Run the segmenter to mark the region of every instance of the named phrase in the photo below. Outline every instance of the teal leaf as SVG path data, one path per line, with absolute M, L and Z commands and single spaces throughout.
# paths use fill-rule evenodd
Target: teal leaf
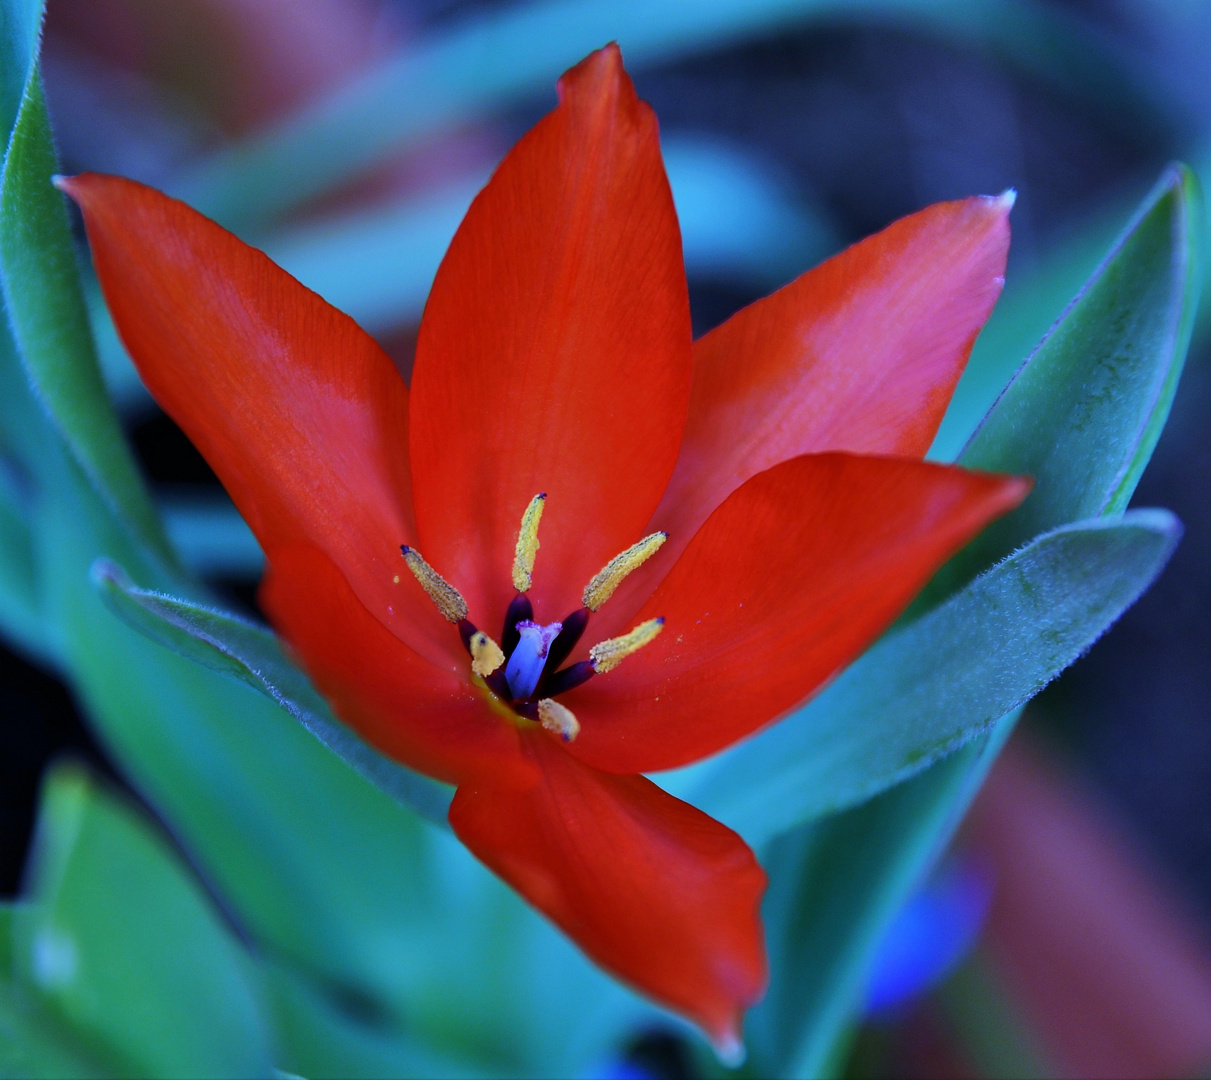
M 434 830 L 350 768 L 267 695 L 164 648 L 114 615 L 90 580 L 89 570 L 100 555 L 111 557 L 147 586 L 200 600 L 190 585 L 163 573 L 130 538 L 64 450 L 47 454 L 48 488 L 37 533 L 48 623 L 54 628 L 63 675 L 124 774 L 164 816 L 260 946 L 381 1009 L 410 1010 L 424 974 L 412 963 L 416 943 L 427 939 L 428 929 L 414 914 L 428 887 L 416 867 Z
M 0 902 L 0 984 L 11 978 L 13 929 L 15 919 L 20 909 L 14 902 Z
M 917 772 L 989 728 L 999 717 L 1023 704 L 1089 648 L 1158 576 L 1181 534 L 1180 524 L 1164 510 L 1135 511 L 1116 521 L 1093 521 L 1062 527 L 1044 535 L 1000 563 L 928 615 L 880 641 L 805 708 L 700 769 L 689 799 L 757 844 L 804 822 L 858 803 Z
M 830 1066 L 843 1057 L 845 1041 L 863 998 L 872 955 L 885 930 L 951 834 L 1012 727 L 1003 720 L 988 734 L 977 738 L 927 770 L 848 811 L 803 826 L 781 836 L 768 846 L 762 858 L 772 880 L 763 905 L 771 963 L 770 986 L 765 999 L 748 1017 L 746 1025 L 758 1075 L 812 1077 L 836 1075 Z
M 149 496 L 106 393 L 97 362 L 79 278 L 76 257 L 62 196 L 50 185 L 57 164 L 37 65 L 30 72 L 5 160 L 0 189 L 0 278 L 8 317 L 23 364 L 37 396 L 87 476 L 132 534 L 167 562 L 173 559 Z
M 444 826 L 451 793 L 448 787 L 410 770 L 373 750 L 337 719 L 300 670 L 286 659 L 273 633 L 244 619 L 168 594 L 138 588 L 120 566 L 104 558 L 93 565 L 92 577 L 106 603 L 119 617 L 151 639 L 204 666 L 236 678 L 271 698 L 341 759 L 391 797 L 434 822 Z
M 28 917 L 18 920 L 13 960 L 17 979 L 43 1009 L 119 1065 L 120 1075 L 154 1077 L 190 1075 L 244 1077 L 269 1076 L 272 1052 L 248 960 L 186 868 L 153 827 L 132 808 L 100 788 L 76 767 L 53 771 L 45 785 L 34 859 L 33 892 Z
M 1167 418 L 1187 353 L 1199 291 L 1198 222 L 1199 206 L 1192 173 L 1175 167 L 1162 178 L 1131 224 L 1058 323 L 1016 375 L 958 457 L 965 467 L 1030 475 L 1036 485 L 1021 507 L 989 527 L 942 570 L 915 608 L 923 609 L 1032 537 L 1064 523 L 1124 510 L 1150 457 Z
M 966 549 L 941 572 L 914 610 L 927 611 L 1030 534 L 1031 522 L 1067 523 L 1090 511 L 1114 514 L 1148 460 L 1181 370 L 1197 284 L 1197 199 L 1187 175 L 1177 170 L 1166 176 L 1098 271 L 992 409 L 959 462 L 1004 472 L 1032 473 L 1043 496 L 1040 510 L 1029 509 L 1032 496 L 994 545 L 983 542 L 982 555 Z M 865 976 L 886 926 L 950 838 L 1019 716 L 1017 709 L 1001 717 L 989 731 L 907 781 L 860 806 L 803 828 L 775 866 L 771 896 L 782 895 L 770 933 L 791 935 L 791 968 L 773 974 L 757 1044 L 773 1044 L 782 1075 L 814 1076 L 837 1057 L 860 1003 Z M 795 868 L 793 843 L 810 845 L 802 866 Z M 1065 470 L 1074 467 L 1093 487 L 1071 483 Z M 1149 332 L 1138 338 L 1114 339 L 1114 329 Z M 1152 277 L 1129 265 L 1138 259 L 1148 263 Z M 1091 317 L 1096 303 L 1110 328 Z M 1131 356 L 1138 371 L 1118 360 Z M 1112 295 L 1123 308 L 1107 306 Z
M 39 34 L 43 18 L 45 0 L 3 0 L 0 4 L 0 129 L 6 144 L 14 126 L 27 80 L 36 54 Z
M 17 464 L 0 453 L 0 630 L 9 641 L 33 657 L 44 657 L 47 651 L 37 581 L 36 559 L 29 521 L 31 510 L 25 490 L 26 478 L 17 470 Z
M 89 1048 L 81 1045 L 74 1032 L 28 1000 L 28 996 L 11 984 L 0 983 L 0 1080 L 101 1080 L 121 1074 L 126 1071 Z

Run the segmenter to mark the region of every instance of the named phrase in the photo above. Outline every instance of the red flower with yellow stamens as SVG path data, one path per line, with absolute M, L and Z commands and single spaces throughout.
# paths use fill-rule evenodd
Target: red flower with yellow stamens
M 472 205 L 439 270 L 421 324 L 411 389 L 367 334 L 254 250 L 180 203 L 128 180 L 89 174 L 61 182 L 82 208 L 98 274 L 116 324 L 148 387 L 214 467 L 267 553 L 262 605 L 340 716 L 389 756 L 457 786 L 449 821 L 466 845 L 607 968 L 728 1045 L 767 980 L 758 905 L 766 878 L 741 838 L 640 775 L 684 764 L 727 747 L 802 702 L 882 632 L 947 557 L 1025 496 L 1027 482 L 922 462 L 968 353 L 1000 290 L 1008 240 L 1008 198 L 977 198 L 934 206 L 851 248 L 692 344 L 680 238 L 651 110 L 637 99 L 614 46 L 590 56 L 560 80 L 560 104 L 519 142 Z

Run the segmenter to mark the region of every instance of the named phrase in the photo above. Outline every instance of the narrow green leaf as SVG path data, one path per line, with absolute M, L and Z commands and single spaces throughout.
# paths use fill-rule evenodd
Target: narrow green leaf
M 863 1003 L 867 974 L 882 935 L 958 823 L 1012 727 L 1003 720 L 988 735 L 980 736 L 922 773 L 851 810 L 809 824 L 776 839 L 762 858 L 772 880 L 763 906 L 771 959 L 771 983 L 765 999 L 746 1020 L 757 1075 L 815 1078 L 828 1075 Z
M 19 910 L 18 905 L 12 902 L 0 902 L 0 983 L 8 981 L 11 977 L 13 928 L 14 920 Z
M 377 1024 L 332 1001 L 294 973 L 268 962 L 261 965 L 260 974 L 273 1013 L 280 1046 L 279 1068 L 301 1076 L 417 1077 L 474 1080 L 525 1075 L 505 1068 L 501 1062 L 475 1061 L 465 1054 L 447 1055 L 419 1042 L 408 1032 L 392 1024 Z
M 173 559 L 146 489 L 108 398 L 100 375 L 79 280 L 76 257 L 62 196 L 50 185 L 57 166 L 37 65 L 29 76 L 0 180 L 0 282 L 15 341 L 35 392 L 93 484 L 136 537 L 167 561 Z
M 991 411 L 959 462 L 1004 472 L 1032 473 L 1043 496 L 1039 510 L 1030 509 L 1033 494 L 994 546 L 985 543 L 980 556 L 966 549 L 943 571 L 915 607 L 916 614 L 929 610 L 987 565 L 1030 537 L 1031 522 L 1062 524 L 1089 512 L 1115 512 L 1146 464 L 1182 366 L 1197 274 L 1195 195 L 1187 176 L 1175 171 L 1164 179 L 1115 249 Z M 1018 717 L 1016 710 L 1000 718 L 991 730 L 919 774 L 865 804 L 810 826 L 812 863 L 796 873 L 793 858 L 776 870 L 772 894 L 786 889 L 783 912 L 802 904 L 802 916 L 770 929 L 795 938 L 796 967 L 774 976 L 764 1009 L 781 1026 L 764 1037 L 777 1047 L 780 1075 L 816 1076 L 836 1051 L 861 1004 L 864 981 L 886 927 L 952 835 Z M 1093 487 L 1070 483 L 1069 469 Z M 854 857 L 859 845 L 873 857 Z
M 53 772 L 46 783 L 34 862 L 33 899 L 28 918 L 19 920 L 14 962 L 19 978 L 48 1010 L 123 1064 L 123 1075 L 155 1077 L 189 1075 L 246 1078 L 271 1074 L 271 1055 L 262 1012 L 244 955 L 174 853 L 139 814 L 94 784 L 83 772 L 70 766 Z
M 1060 1075 L 1062 1070 L 1043 1058 L 1040 1046 L 1010 989 L 1002 984 L 994 965 L 982 950 L 978 950 L 940 987 L 937 997 L 948 1024 L 956 1036 L 965 1058 L 973 1063 L 979 1075 L 989 1077 L 1014 1077 L 1020 1080 L 1043 1080 Z
M 1035 478 L 1035 488 L 1020 508 L 992 525 L 944 568 L 914 608 L 921 611 L 1027 540 L 1060 524 L 1125 509 L 1166 421 L 1186 356 L 1198 296 L 1197 201 L 1192 173 L 1177 167 L 1164 176 L 1127 230 L 1061 319 L 1013 379 L 958 458 L 966 467 L 1022 473 Z
M 102 498 L 34 398 L 25 372 L 6 363 L 16 354 L 0 352 L 0 425 L 9 430 L 38 432 L 43 442 L 8 446 L 37 481 L 33 534 L 44 626 L 63 676 L 126 776 L 158 807 L 260 944 L 349 992 L 406 1014 L 423 996 L 427 973 L 410 962 L 418 944 L 428 938 L 428 926 L 414 916 L 427 888 L 416 865 L 434 831 L 339 760 L 271 699 L 155 644 L 114 616 L 89 581 L 89 567 L 102 554 L 118 560 L 143 583 L 189 597 L 195 587 L 166 572 Z M 10 418 L 9 404 L 22 406 Z
M 1115 522 L 1096 521 L 1061 528 L 1044 535 L 988 571 L 935 611 L 877 644 L 804 709 L 719 758 L 698 776 L 690 799 L 756 844 L 807 821 L 862 801 L 917 772 L 991 726 L 1001 716 L 1024 703 L 1090 647 L 1159 574 L 1180 536 L 1180 524 L 1165 511 L 1136 511 Z
M 428 929 L 413 915 L 428 887 L 416 867 L 434 830 L 347 766 L 267 695 L 160 646 L 112 614 L 89 579 L 90 568 L 101 554 L 115 558 L 140 581 L 177 595 L 192 596 L 189 585 L 164 574 L 118 523 L 64 449 L 48 455 L 49 487 L 37 536 L 46 585 L 45 608 L 56 635 L 64 673 L 83 708 L 126 775 L 166 819 L 259 944 L 348 992 L 408 1014 L 423 980 L 411 958 Z
M 122 1074 L 125 1070 L 93 1049 L 81 1045 L 77 1033 L 39 1007 L 17 986 L 0 982 L 0 1080 L 100 1080 Z
M 451 794 L 450 789 L 379 754 L 339 721 L 300 670 L 288 661 L 271 631 L 232 615 L 169 595 L 137 588 L 120 566 L 108 560 L 98 560 L 91 575 L 109 608 L 149 638 L 202 665 L 231 676 L 264 693 L 298 720 L 309 732 L 355 770 L 393 798 L 436 823 L 444 825 Z
M 43 17 L 44 0 L 1 0 L 0 5 L 0 131 L 6 145 L 15 122 L 26 83 L 37 51 L 38 37 Z
M 24 478 L 17 471 L 17 464 L 0 453 L 0 632 L 13 644 L 35 657 L 44 657 L 47 651 L 37 583 L 37 572 L 33 540 L 30 530 L 31 507 L 22 489 Z

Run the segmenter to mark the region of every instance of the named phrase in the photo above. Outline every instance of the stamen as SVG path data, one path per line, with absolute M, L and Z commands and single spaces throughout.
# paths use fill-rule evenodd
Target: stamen
M 478 631 L 472 636 L 468 645 L 472 660 L 472 671 L 482 678 L 486 678 L 494 672 L 498 670 L 505 661 L 505 656 L 499 645 L 483 631 Z
M 545 503 L 546 492 L 534 496 L 524 511 L 516 543 L 512 574 L 512 582 L 517 592 L 524 593 L 530 588 L 535 559 L 540 546 L 538 539 L 538 529 Z
M 543 625 L 530 621 L 523 621 L 517 625 L 519 641 L 509 657 L 505 675 L 514 701 L 532 697 L 546 666 L 549 647 L 562 628 L 559 622 Z
M 572 652 L 582 636 L 588 624 L 590 613 L 587 608 L 579 608 L 563 619 L 562 631 L 550 646 L 547 664 L 547 670 L 556 672 Z
M 582 603 L 592 611 L 598 610 L 610 597 L 626 577 L 654 555 L 667 539 L 667 533 L 662 531 L 651 534 L 613 558 L 596 574 L 584 589 Z
M 584 660 L 547 676 L 541 685 L 542 692 L 548 697 L 555 697 L 583 684 L 596 673 L 592 661 Z
M 566 742 L 573 741 L 579 733 L 580 725 L 574 714 L 563 705 L 549 698 L 539 699 L 537 706 L 538 714 L 542 727 L 557 734 Z
M 506 655 L 510 655 L 516 646 L 519 639 L 517 625 L 523 621 L 533 621 L 533 609 L 530 600 L 524 595 L 516 595 L 510 603 L 505 617 L 502 635 L 501 646 Z
M 456 623 L 466 618 L 468 613 L 467 605 L 460 593 L 434 570 L 415 549 L 401 544 L 401 552 L 410 571 L 441 613 L 449 622 Z
M 590 650 L 590 660 L 596 672 L 602 674 L 609 672 L 619 665 L 621 661 L 653 641 L 663 629 L 664 619 L 661 617 L 648 620 L 640 624 L 626 634 L 600 642 Z

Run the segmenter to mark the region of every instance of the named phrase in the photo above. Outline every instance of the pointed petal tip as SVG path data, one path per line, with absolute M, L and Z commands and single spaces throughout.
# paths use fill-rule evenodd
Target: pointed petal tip
M 1004 475 L 1003 479 L 1003 502 L 1008 510 L 1015 508 L 1023 502 L 1033 489 L 1035 482 L 1033 477 L 1026 475 Z
M 992 197 L 992 201 L 1007 213 L 1014 207 L 1018 194 L 1015 188 L 1009 187 L 1003 191 L 999 196 Z
M 561 101 L 569 90 L 584 82 L 592 82 L 602 79 L 609 80 L 615 85 L 630 82 L 623 61 L 620 47 L 617 41 L 612 41 L 590 53 L 586 57 L 563 73 L 557 82 L 557 91 Z
M 724 1067 L 732 1069 L 738 1068 L 743 1065 L 747 1057 L 746 1049 L 739 1035 L 738 1024 L 721 1033 L 712 1034 L 711 1044 L 718 1060 Z

